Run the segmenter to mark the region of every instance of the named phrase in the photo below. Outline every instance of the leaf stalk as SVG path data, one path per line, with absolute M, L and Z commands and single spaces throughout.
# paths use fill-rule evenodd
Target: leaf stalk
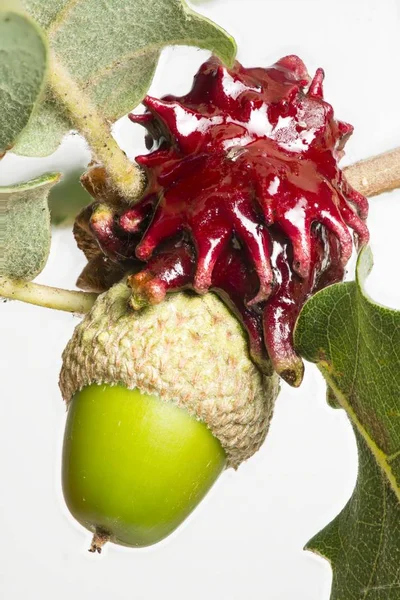
M 1 297 L 20 301 L 38 306 L 79 314 L 85 314 L 89 312 L 97 298 L 99 294 L 79 291 L 73 291 L 20 280 L 13 280 L 6 277 L 0 277 L 0 295 Z
M 57 60 L 53 54 L 51 58 L 49 73 L 49 83 L 53 92 L 62 102 L 72 123 L 81 134 L 85 137 L 93 152 L 96 159 L 103 164 L 111 180 L 116 188 L 127 201 L 132 203 L 141 197 L 145 184 L 145 178 L 138 166 L 131 162 L 112 136 L 110 125 L 101 117 L 96 108 L 84 92 L 71 77 L 67 71 Z

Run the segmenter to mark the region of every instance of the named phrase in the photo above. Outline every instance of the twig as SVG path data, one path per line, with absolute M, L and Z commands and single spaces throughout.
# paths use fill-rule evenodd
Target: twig
M 359 192 L 368 197 L 375 196 L 395 189 L 400 187 L 400 147 L 392 151 L 366 159 L 344 169 L 344 174 L 351 185 Z
M 52 309 L 81 314 L 89 312 L 99 294 L 77 291 L 72 291 L 19 280 L 12 280 L 5 277 L 0 277 L 0 296 L 10 299 L 22 301 L 27 303 Z

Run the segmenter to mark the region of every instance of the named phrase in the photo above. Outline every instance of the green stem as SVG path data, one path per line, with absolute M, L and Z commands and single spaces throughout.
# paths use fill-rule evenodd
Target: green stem
M 19 280 L 14 280 L 4 277 L 0 277 L 0 296 L 10 299 L 17 300 L 27 303 L 48 308 L 74 313 L 83 314 L 89 312 L 99 294 L 77 291 L 72 291 Z
M 65 69 L 53 55 L 50 65 L 49 82 L 53 92 L 61 101 L 66 109 L 72 122 L 78 130 L 86 139 L 98 161 L 102 163 L 115 187 L 127 201 L 132 203 L 142 195 L 145 183 L 144 177 L 140 169 L 130 161 L 114 139 L 111 133 L 110 126 L 102 117 L 85 93 L 76 83 Z

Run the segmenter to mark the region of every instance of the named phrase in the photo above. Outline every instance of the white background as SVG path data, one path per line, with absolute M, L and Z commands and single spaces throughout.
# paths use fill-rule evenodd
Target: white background
M 57 384 L 61 353 L 78 320 L 75 316 L 15 303 L 0 305 L 1 344 L 0 349 L 1 414 L 0 431 L 1 489 L 0 498 L 0 597 L 6 600 L 40 599 L 153 600 L 238 600 L 259 597 L 271 600 L 329 600 L 331 572 L 327 562 L 301 550 L 306 541 L 338 513 L 350 496 L 356 479 L 357 461 L 354 439 L 345 415 L 326 406 L 323 380 L 310 364 L 300 391 L 283 386 L 268 439 L 259 453 L 236 472 L 226 472 L 203 503 L 175 534 L 154 548 L 135 551 L 109 546 L 101 557 L 87 553 L 90 535 L 73 521 L 63 503 L 60 482 L 60 456 L 65 415 Z M 229 30 L 239 43 L 239 59 L 247 66 L 267 66 L 285 54 L 299 53 L 312 73 L 320 65 L 326 70 L 325 98 L 334 105 L 337 116 L 355 125 L 355 133 L 348 144 L 344 165 L 400 145 L 400 0 L 211 0 L 196 3 L 196 8 Z M 400 208 L 399 191 L 371 200 L 370 226 L 376 265 L 367 287 L 376 299 L 394 307 L 400 307 L 398 256 Z M 85 163 L 88 157 L 84 143 L 75 136 L 66 140 L 54 156 L 45 160 L 18 159 L 8 155 L 0 165 L 0 183 L 10 183 L 47 171 Z M 181 47 L 164 51 L 151 92 L 155 94 L 187 92 L 193 75 L 208 53 Z M 49 263 L 39 281 L 71 288 L 85 261 L 75 248 L 70 230 L 55 232 Z M 131 157 L 143 150 L 142 129 L 123 119 L 115 127 L 116 136 Z

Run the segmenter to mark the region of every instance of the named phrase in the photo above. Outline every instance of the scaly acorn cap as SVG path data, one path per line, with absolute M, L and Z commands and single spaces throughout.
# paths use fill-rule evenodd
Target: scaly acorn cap
M 156 396 L 186 409 L 189 413 L 205 423 L 219 440 L 227 455 L 227 466 L 236 468 L 258 450 L 266 437 L 279 387 L 277 376 L 267 377 L 262 374 L 249 357 L 246 337 L 239 323 L 220 300 L 212 293 L 200 296 L 184 293 L 170 294 L 163 303 L 135 312 L 129 306 L 130 291 L 124 280 L 99 297 L 92 309 L 77 327 L 63 354 L 63 364 L 60 376 L 60 387 L 64 399 L 68 404 L 76 392 L 91 384 L 122 385 L 129 389 L 137 388 L 144 393 Z

